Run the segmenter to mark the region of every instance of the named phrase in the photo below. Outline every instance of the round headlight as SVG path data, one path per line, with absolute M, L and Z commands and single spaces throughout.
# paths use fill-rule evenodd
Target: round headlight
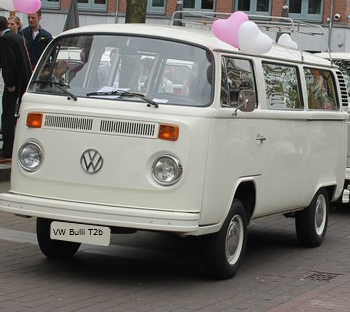
M 159 184 L 167 186 L 175 184 L 180 178 L 182 174 L 182 167 L 180 161 L 174 157 L 170 155 L 162 155 L 155 160 L 152 167 L 152 173 L 154 178 Z
M 18 153 L 18 158 L 19 162 L 23 169 L 24 169 L 31 172 L 36 171 L 40 166 L 42 162 L 42 150 L 40 146 L 36 143 L 32 142 L 26 142 L 20 149 Z

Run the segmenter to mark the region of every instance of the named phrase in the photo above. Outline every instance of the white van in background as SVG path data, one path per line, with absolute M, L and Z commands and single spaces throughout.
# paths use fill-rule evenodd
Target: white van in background
M 276 44 L 265 54 L 245 53 L 217 39 L 209 30 L 185 27 L 141 24 L 109 24 L 87 26 L 69 30 L 56 37 L 46 49 L 33 74 L 19 110 L 12 164 L 10 192 L 0 194 L 0 209 L 20 216 L 37 218 L 37 238 L 41 250 L 49 259 L 64 259 L 72 257 L 83 243 L 109 245 L 111 233 L 142 230 L 172 233 L 181 236 L 202 236 L 198 242 L 203 252 L 203 262 L 209 276 L 221 279 L 233 277 L 242 262 L 247 241 L 248 224 L 253 219 L 276 214 L 294 218 L 297 237 L 302 246 L 318 247 L 326 235 L 330 203 L 338 200 L 343 190 L 346 155 L 346 123 L 349 115 L 342 110 L 348 103 L 343 74 L 328 61 L 302 51 Z M 118 51 L 109 64 L 102 58 L 111 48 Z M 278 16 L 278 27 L 268 27 L 280 30 L 282 24 Z M 69 51 L 74 51 L 74 60 L 68 58 Z M 163 89 L 163 84 L 174 88 Z
M 332 63 L 339 67 L 344 75 L 346 86 L 347 91 L 349 99 L 349 106 L 344 106 L 344 110 L 350 114 L 350 53 L 342 52 L 323 52 L 314 54 L 318 56 L 332 61 Z M 350 181 L 350 124 L 350 120 L 348 120 L 347 133 L 348 142 L 347 147 L 347 152 L 346 171 L 344 189 L 344 194 L 341 201 L 343 203 L 349 203 Z

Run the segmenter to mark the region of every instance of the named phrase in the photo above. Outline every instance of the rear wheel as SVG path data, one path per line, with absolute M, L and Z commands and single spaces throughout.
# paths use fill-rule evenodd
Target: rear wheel
M 320 189 L 315 195 L 309 207 L 303 210 L 296 213 L 295 226 L 296 224 L 296 231 L 299 242 L 302 246 L 309 247 L 315 247 L 319 246 L 322 242 L 326 233 L 328 222 L 329 208 L 329 204 L 328 195 L 325 189 Z
M 39 246 L 43 254 L 50 259 L 67 259 L 72 257 L 76 253 L 79 248 L 81 244 L 80 243 L 64 241 L 56 240 L 52 240 L 50 237 L 50 232 L 52 220 L 41 218 L 37 218 L 36 226 L 37 238 Z
M 206 270 L 209 276 L 218 279 L 227 279 L 233 277 L 238 270 L 243 258 L 245 251 L 247 236 L 247 219 L 245 210 L 242 204 L 239 200 L 234 200 L 230 211 L 222 227 L 219 232 L 206 236 L 204 260 Z

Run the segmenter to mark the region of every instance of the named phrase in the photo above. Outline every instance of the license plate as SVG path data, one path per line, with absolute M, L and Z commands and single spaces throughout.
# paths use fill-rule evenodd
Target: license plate
M 84 224 L 69 223 L 65 222 L 53 221 L 51 224 L 50 238 L 55 240 L 59 240 L 90 244 L 104 246 L 108 246 L 110 243 L 110 228 L 106 227 L 96 226 Z

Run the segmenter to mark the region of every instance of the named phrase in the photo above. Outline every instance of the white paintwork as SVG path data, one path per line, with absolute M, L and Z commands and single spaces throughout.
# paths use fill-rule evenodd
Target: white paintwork
M 324 52 L 320 53 L 315 53 L 315 55 L 321 57 L 325 59 L 330 59 L 333 61 L 343 61 L 348 62 L 349 66 L 350 64 L 350 53 L 344 52 L 334 52 L 326 53 L 328 52 Z M 345 187 L 347 187 L 350 183 L 350 141 L 349 143 L 350 135 L 350 121 L 348 121 L 347 128 L 347 157 L 345 173 Z M 347 83 L 348 92 L 349 92 L 350 80 L 349 71 L 343 73 Z M 344 203 L 348 203 L 349 201 L 349 192 L 344 192 L 342 202 Z M 344 110 L 350 113 L 350 100 L 349 102 L 349 106 L 348 107 L 344 107 Z
M 275 45 L 269 53 L 259 56 L 249 55 L 255 70 L 259 107 L 252 112 L 238 112 L 236 117 L 232 116 L 236 108 L 221 108 L 220 103 L 220 55 L 243 55 L 240 51 L 216 39 L 210 32 L 178 27 L 161 27 L 145 25 L 118 24 L 114 25 L 92 25 L 65 32 L 62 36 L 89 33 L 117 33 L 177 40 L 205 47 L 212 51 L 215 63 L 215 91 L 213 103 L 208 107 L 199 107 L 162 105 L 158 108 L 148 107 L 142 102 L 131 105 L 127 101 L 112 105 L 112 101 L 95 98 L 80 98 L 75 102 L 64 96 L 53 96 L 44 94 L 26 93 L 23 99 L 17 128 L 10 193 L 0 195 L 0 210 L 18 214 L 99 225 L 166 231 L 195 235 L 207 234 L 219 230 L 228 212 L 240 184 L 250 180 L 255 187 L 256 197 L 253 218 L 299 210 L 308 206 L 317 190 L 323 187 L 334 187 L 330 200 L 336 200 L 341 196 L 344 178 L 347 114 L 341 111 L 312 110 L 290 111 L 267 110 L 263 95 L 265 91 L 261 60 L 271 60 L 297 65 L 301 68 L 305 64 L 334 70 L 328 61 L 309 54 Z M 146 138 L 102 134 L 97 127 L 91 132 L 62 130 L 46 127 L 39 129 L 26 128 L 26 117 L 29 112 L 42 112 L 46 114 L 92 119 L 96 124 L 102 119 L 174 124 L 180 127 L 179 139 L 175 142 Z M 167 187 L 159 186 L 151 176 L 151 166 L 156 156 L 165 152 L 174 155 L 181 161 L 184 173 L 177 184 Z M 17 163 L 15 155 L 22 144 L 32 140 L 39 142 L 44 152 L 43 164 L 37 172 L 27 173 Z M 98 174 L 90 175 L 83 172 L 79 162 L 81 155 L 88 148 L 94 148 L 104 156 L 104 166 Z M 307 106 L 305 82 L 301 81 L 305 104 Z M 262 134 L 267 140 L 262 142 L 255 139 Z

